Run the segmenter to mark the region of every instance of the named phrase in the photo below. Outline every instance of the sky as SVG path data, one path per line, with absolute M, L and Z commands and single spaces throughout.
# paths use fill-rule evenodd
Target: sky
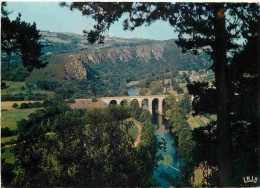
M 9 16 L 12 20 L 16 18 L 19 12 L 22 14 L 21 20 L 31 23 L 35 22 L 39 30 L 46 30 L 56 32 L 68 32 L 72 33 L 83 34 L 83 30 L 87 30 L 87 31 L 92 29 L 95 21 L 82 15 L 78 10 L 71 11 L 66 7 L 60 7 L 58 2 L 7 2 L 7 10 L 13 13 Z M 148 27 L 143 26 L 132 31 L 124 31 L 122 24 L 123 19 L 121 19 L 112 26 L 107 34 L 111 36 L 121 37 L 126 38 L 139 38 L 160 40 L 164 40 L 173 39 L 177 38 L 177 33 L 174 32 L 174 28 L 169 25 L 171 24 L 161 21 L 157 21 Z

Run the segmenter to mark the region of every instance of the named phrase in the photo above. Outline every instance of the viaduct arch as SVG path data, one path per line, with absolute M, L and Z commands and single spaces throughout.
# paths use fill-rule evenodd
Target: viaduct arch
M 163 100 L 170 95 L 148 95 L 146 96 L 131 96 L 113 97 L 104 97 L 98 98 L 101 100 L 109 105 L 109 104 L 114 103 L 115 100 L 116 102 L 116 104 L 123 104 L 120 102 L 125 101 L 127 101 L 130 105 L 133 100 L 137 100 L 139 104 L 140 107 L 142 107 L 142 101 L 146 99 L 147 101 L 148 99 L 148 109 L 151 114 L 153 113 L 153 108 L 152 104 L 154 99 L 158 99 L 158 113 L 161 115 L 163 115 Z

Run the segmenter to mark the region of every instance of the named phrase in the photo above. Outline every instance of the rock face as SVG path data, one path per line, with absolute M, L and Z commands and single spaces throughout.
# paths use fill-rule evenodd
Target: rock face
M 152 71 L 164 68 L 180 70 L 201 69 L 210 67 L 210 64 L 206 57 L 201 55 L 195 56 L 190 53 L 183 54 L 180 48 L 176 45 L 174 40 L 160 41 L 147 41 L 142 39 L 138 40 L 134 40 L 132 44 L 130 39 L 124 39 L 121 44 L 119 39 L 108 38 L 112 40 L 107 42 L 111 45 L 109 46 L 92 47 L 87 49 L 82 49 L 68 53 L 58 53 L 58 51 L 47 57 L 48 65 L 46 68 L 39 70 L 35 70 L 28 79 L 32 81 L 43 80 L 49 80 L 61 82 L 69 82 L 72 80 L 85 80 L 94 76 L 95 71 L 99 71 L 97 74 L 101 75 L 108 72 L 110 68 L 114 68 L 122 70 L 121 74 L 128 71 L 137 72 L 140 70 L 147 70 Z M 62 49 L 66 47 L 63 46 Z
M 71 54 L 68 57 L 68 61 L 65 65 L 66 76 L 66 79 L 71 79 L 82 80 L 87 78 L 87 72 L 86 68 L 80 60 L 79 57 L 79 55 Z
M 105 49 L 104 48 L 92 50 L 85 51 L 80 53 L 82 57 L 83 57 L 85 62 L 92 63 L 97 64 L 95 63 L 107 62 L 118 63 L 118 61 L 127 63 L 128 62 L 132 60 L 135 60 L 140 62 L 141 63 L 150 63 L 151 59 L 153 58 L 158 61 L 165 60 L 163 56 L 163 53 L 166 47 L 164 43 L 154 43 L 156 44 L 146 45 L 140 45 L 133 47 L 127 46 L 117 47 Z

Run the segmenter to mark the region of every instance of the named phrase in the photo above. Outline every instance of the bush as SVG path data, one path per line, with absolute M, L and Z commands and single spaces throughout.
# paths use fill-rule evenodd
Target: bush
M 34 94 L 23 94 L 7 95 L 2 95 L 1 98 L 2 101 L 19 101 L 32 100 L 41 101 L 39 100 L 43 100 L 48 96 L 45 94 L 36 93 Z
M 143 122 L 151 122 L 152 118 L 152 116 L 148 110 L 143 110 L 142 114 L 141 112 L 140 121 Z
M 92 97 L 92 102 L 98 102 L 98 99 L 96 97 Z
M 77 102 L 73 99 L 68 99 L 67 103 L 68 102 L 69 103 L 73 103 Z
M 20 108 L 20 109 L 24 109 L 29 108 L 29 105 L 26 103 L 21 103 Z
M 57 82 L 44 80 L 41 80 L 36 82 L 37 87 L 41 89 L 50 91 L 54 91 L 59 84 Z
M 179 94 L 183 94 L 184 92 L 184 90 L 183 89 L 179 87 L 177 90 L 178 95 Z
M 1 81 L 1 89 L 4 89 L 8 88 L 6 84 L 6 83 Z
M 1 98 L 2 101 L 23 101 L 24 99 L 24 98 L 23 94 L 17 94 L 13 95 L 2 95 Z
M 23 103 L 20 105 L 20 109 L 35 108 L 43 107 L 43 103 L 37 102 L 33 102 L 35 103 L 28 102 L 30 103 Z
M 12 145 L 16 143 L 16 139 L 14 138 L 10 139 L 10 140 L 3 143 L 4 147 L 6 145 Z
M 1 136 L 3 137 L 7 137 L 12 136 L 12 133 L 8 127 L 4 127 L 6 128 L 1 128 Z
M 16 103 L 15 103 L 11 106 L 14 108 L 18 108 L 20 106 Z

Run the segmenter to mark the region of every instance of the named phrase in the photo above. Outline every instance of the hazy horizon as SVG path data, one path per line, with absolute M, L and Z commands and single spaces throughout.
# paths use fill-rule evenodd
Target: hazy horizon
M 7 2 L 7 10 L 12 13 L 8 16 L 12 19 L 15 19 L 20 12 L 22 16 L 21 20 L 31 23 L 35 22 L 38 30 L 48 31 L 53 32 L 65 32 L 79 34 L 83 34 L 83 30 L 91 30 L 95 24 L 94 20 L 86 16 L 82 16 L 80 12 L 76 10 L 70 12 L 69 8 L 59 6 L 59 2 Z M 122 38 L 137 38 L 157 40 L 164 40 L 175 39 L 177 38 L 177 34 L 172 26 L 167 22 L 161 21 L 157 21 L 147 27 L 144 26 L 137 28 L 133 31 L 123 31 L 123 21 L 126 15 L 114 24 L 106 34 L 107 35 Z

